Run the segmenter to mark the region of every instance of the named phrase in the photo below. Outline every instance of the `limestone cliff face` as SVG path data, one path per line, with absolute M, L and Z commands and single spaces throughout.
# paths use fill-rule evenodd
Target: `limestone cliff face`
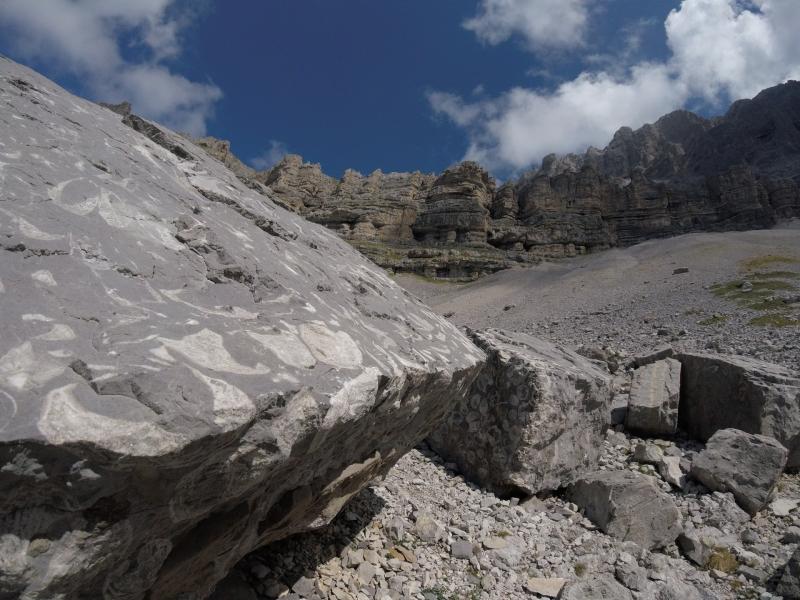
M 734 104 L 722 118 L 706 119 L 687 111 L 675 111 L 637 130 L 622 127 L 605 149 L 590 148 L 584 155 L 547 156 L 538 170 L 501 186 L 477 163 L 465 162 L 437 175 L 375 172 L 367 176 L 348 170 L 339 181 L 323 173 L 320 167 L 290 154 L 269 171 L 255 172 L 232 158 L 228 143 L 205 139 L 200 144 L 252 186 L 265 192 L 283 206 L 333 230 L 380 265 L 394 271 L 408 271 L 439 278 L 469 279 L 517 264 L 528 264 L 547 258 L 566 257 L 620 245 L 631 245 L 648 239 L 698 231 L 770 227 L 778 220 L 800 215 L 800 82 L 789 82 Z

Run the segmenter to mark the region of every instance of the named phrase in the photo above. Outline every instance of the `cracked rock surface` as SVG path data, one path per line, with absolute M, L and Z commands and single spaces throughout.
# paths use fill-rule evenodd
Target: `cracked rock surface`
M 484 357 L 454 326 L 422 305 L 332 233 L 285 210 L 243 185 L 229 170 L 182 137 L 131 115 L 124 116 L 73 96 L 27 68 L 0 57 L 0 449 L 0 597 L 33 599 L 202 599 L 243 555 L 265 543 L 328 523 L 349 499 L 415 445 L 468 388 Z

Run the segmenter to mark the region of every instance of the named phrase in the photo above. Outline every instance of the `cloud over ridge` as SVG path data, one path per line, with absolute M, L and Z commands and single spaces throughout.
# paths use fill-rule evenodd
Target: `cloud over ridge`
M 196 82 L 172 71 L 165 62 L 181 53 L 179 32 L 188 20 L 187 14 L 170 14 L 176 0 L 3 0 L 0 4 L 0 26 L 19 51 L 29 58 L 50 60 L 60 68 L 81 78 L 96 98 L 109 101 L 130 100 L 137 112 L 177 129 L 196 135 L 203 134 L 216 102 L 223 96 L 221 90 L 213 84 Z M 141 51 L 142 58 L 134 60 L 125 57 L 121 51 L 124 39 Z
M 751 96 L 762 89 L 800 76 L 800 42 L 794 26 L 800 21 L 800 3 L 795 0 L 683 0 L 680 7 L 671 11 L 664 25 L 671 56 L 666 61 L 637 63 L 612 70 L 587 71 L 551 90 L 514 88 L 497 97 L 470 102 L 458 96 L 439 91 L 428 93 L 428 100 L 435 113 L 445 116 L 467 133 L 470 145 L 464 158 L 480 161 L 491 169 L 520 170 L 537 163 L 549 152 L 563 153 L 582 151 L 589 146 L 604 146 L 620 126 L 638 127 L 682 106 L 692 99 L 717 107 L 731 100 Z M 513 0 L 483 0 L 499 9 L 515 10 Z M 506 40 L 514 33 L 527 35 L 519 29 L 510 33 L 501 26 L 496 41 Z M 489 35 L 475 30 L 480 39 Z

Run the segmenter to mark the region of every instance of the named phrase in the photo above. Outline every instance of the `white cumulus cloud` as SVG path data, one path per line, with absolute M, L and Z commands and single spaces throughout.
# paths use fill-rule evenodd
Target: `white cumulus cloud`
M 0 23 L 3 33 L 14 45 L 20 54 L 31 59 L 47 60 L 62 69 L 82 78 L 90 91 L 98 99 L 113 101 L 130 100 L 138 113 L 180 130 L 196 135 L 204 134 L 207 121 L 213 113 L 214 104 L 223 96 L 221 90 L 213 84 L 191 81 L 173 71 L 163 62 L 180 54 L 180 31 L 188 17 L 169 14 L 175 0 L 1 0 L 0 5 Z M 124 58 L 121 48 L 122 38 L 131 41 L 145 50 L 146 58 L 135 62 Z
M 479 11 L 476 16 L 464 22 L 464 27 L 474 32 L 482 42 L 494 45 L 501 43 L 516 35 L 521 35 L 532 49 L 544 48 L 561 49 L 578 46 L 583 43 L 588 23 L 588 0 L 481 0 Z
M 253 158 L 249 162 L 254 168 L 260 170 L 265 170 L 271 168 L 280 161 L 283 157 L 289 153 L 286 144 L 277 140 L 270 140 L 268 148 L 258 156 Z
M 800 76 L 800 37 L 796 34 L 800 21 L 800 0 L 683 0 L 681 6 L 670 13 L 664 26 L 671 54 L 664 62 L 643 62 L 627 67 L 584 72 L 572 80 L 549 90 L 515 88 L 497 97 L 470 102 L 458 96 L 439 91 L 428 93 L 429 103 L 435 112 L 448 118 L 468 133 L 469 145 L 465 158 L 482 161 L 488 168 L 518 170 L 537 163 L 549 152 L 563 153 L 585 150 L 589 145 L 604 146 L 620 126 L 638 127 L 694 99 L 719 108 L 733 99 L 752 96 L 762 89 Z M 517 3 L 485 0 L 483 5 L 510 6 Z M 493 40 L 502 41 L 508 29 L 500 28 Z

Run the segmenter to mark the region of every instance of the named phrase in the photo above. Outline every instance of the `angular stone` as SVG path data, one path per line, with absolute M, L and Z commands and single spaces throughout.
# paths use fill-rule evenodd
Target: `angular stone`
M 676 456 L 664 456 L 657 464 L 658 472 L 664 480 L 677 489 L 683 489 L 686 484 L 687 477 L 681 468 L 681 458 Z
M 476 552 L 475 544 L 465 540 L 456 540 L 451 545 L 451 554 L 454 558 L 463 559 L 470 559 Z
M 634 591 L 646 591 L 648 584 L 647 570 L 635 564 L 622 564 L 616 566 L 615 573 L 616 579 L 627 588 Z
M 557 578 L 547 578 L 529 577 L 524 584 L 525 589 L 531 593 L 537 594 L 546 598 L 558 598 L 561 591 L 567 583 L 567 579 Z
M 638 368 L 640 368 L 651 364 L 674 356 L 674 349 L 670 346 L 666 346 L 655 349 L 654 351 L 645 354 L 637 355 L 633 360 L 633 364 Z
M 681 363 L 671 358 L 667 358 L 634 370 L 625 425 L 627 429 L 646 435 L 671 435 L 676 432 L 678 424 L 678 410 L 680 401 Z
M 571 583 L 565 587 L 561 596 L 561 600 L 633 600 L 633 596 L 630 591 L 609 576 L 599 576 L 595 577 L 590 577 Z
M 597 471 L 580 477 L 568 491 L 568 497 L 580 507 L 588 518 L 609 535 L 625 541 L 632 541 L 645 548 L 659 548 L 674 542 L 682 530 L 680 512 L 670 496 L 659 489 L 653 478 L 629 471 Z
M 779 498 L 770 503 L 770 508 L 775 515 L 781 517 L 788 516 L 800 506 L 800 499 L 788 498 Z
M 32 71 L 0 57 L 0 138 L 4 143 L 3 176 L 0 227 L 0 495 L 0 597 L 204 599 L 241 557 L 260 545 L 327 524 L 351 498 L 423 438 L 467 391 L 484 358 L 457 329 L 405 293 L 384 273 L 327 230 L 285 210 L 240 182 L 227 168 L 181 136 L 142 120 L 133 120 L 73 96 Z
M 607 423 L 612 393 L 610 377 L 582 356 L 525 334 L 488 330 L 471 334 L 474 340 L 489 356 L 489 361 L 466 398 L 428 439 L 432 448 L 446 460 L 455 463 L 464 475 L 499 494 L 524 492 L 528 495 L 565 486 L 597 464 Z
M 417 517 L 416 522 L 414 527 L 414 531 L 419 538 L 424 541 L 430 543 L 434 543 L 445 537 L 445 530 L 432 514 L 426 512 L 422 512 Z
M 713 553 L 721 548 L 727 549 L 735 545 L 738 541 L 735 535 L 727 535 L 718 529 L 713 527 L 701 527 L 703 528 L 687 530 L 678 537 L 677 544 L 685 556 L 700 567 L 706 568 Z
M 714 434 L 708 442 L 705 449 L 692 460 L 691 476 L 712 490 L 732 493 L 737 503 L 752 516 L 767 504 L 785 466 L 788 451 L 774 439 L 766 436 L 750 434 L 734 429 L 723 429 Z
M 731 428 L 772 437 L 789 449 L 788 468 L 800 467 L 800 374 L 784 367 L 747 357 L 684 353 L 678 356 L 683 368 L 679 425 L 689 434 L 703 441 L 708 440 L 717 430 Z

